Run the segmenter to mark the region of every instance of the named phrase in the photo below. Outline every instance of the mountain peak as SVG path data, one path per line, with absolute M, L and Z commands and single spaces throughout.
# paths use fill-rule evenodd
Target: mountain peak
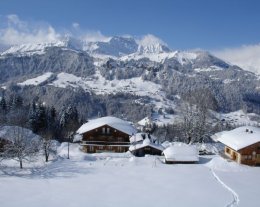
M 92 42 L 86 43 L 86 46 L 84 46 L 84 49 L 92 54 L 104 55 L 116 57 L 119 57 L 133 53 L 137 51 L 138 46 L 134 38 L 130 37 L 113 36 L 109 41 L 105 42 Z
M 160 39 L 154 36 L 154 35 L 149 34 L 145 36 L 142 39 L 137 41 L 139 46 L 138 45 L 138 50 L 137 52 L 141 54 L 148 53 L 158 53 L 171 52 L 171 51 L 168 47 L 166 43 L 165 43 Z
M 63 42 L 62 46 L 70 48 L 70 49 L 81 50 L 83 49 L 83 41 L 79 39 L 75 38 L 70 35 L 65 35 L 65 37 L 60 41 Z

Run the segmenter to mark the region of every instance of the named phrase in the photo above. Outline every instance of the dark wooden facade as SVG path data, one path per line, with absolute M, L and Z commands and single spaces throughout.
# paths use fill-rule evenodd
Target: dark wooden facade
M 174 161 L 165 159 L 165 161 L 164 159 L 165 164 L 193 164 L 198 162 L 196 161 Z
M 162 155 L 162 150 L 160 150 L 151 146 L 147 146 L 134 150 L 132 150 L 131 153 L 136 156 L 139 157 L 145 156 L 146 154 L 153 155 Z
M 226 155 L 231 159 L 237 162 L 242 164 L 249 165 L 253 166 L 260 165 L 260 142 L 253 144 L 237 151 L 227 146 L 225 146 L 225 155 Z
M 83 136 L 81 145 L 83 146 L 83 151 L 87 152 L 87 153 L 108 152 L 124 152 L 128 151 L 130 144 L 129 135 L 108 125 L 104 125 L 102 126 L 87 132 L 81 135 Z
M 11 142 L 7 140 L 0 138 L 0 152 L 3 152 L 4 151 L 4 147 L 6 144 L 10 144 Z

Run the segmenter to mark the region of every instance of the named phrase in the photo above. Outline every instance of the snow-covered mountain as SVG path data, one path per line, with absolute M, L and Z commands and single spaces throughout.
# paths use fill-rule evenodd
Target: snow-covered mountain
M 95 55 L 100 57 L 105 56 L 115 57 L 119 57 L 130 54 L 136 52 L 138 48 L 138 45 L 133 37 L 122 37 L 116 36 L 111 38 L 110 37 L 109 41 L 103 42 L 85 42 L 83 49 L 84 50 L 95 56 Z
M 35 96 L 50 100 L 50 104 L 57 105 L 57 101 L 67 100 L 79 104 L 79 108 L 85 105 L 86 100 L 93 108 L 109 106 L 106 100 L 101 106 L 95 103 L 102 100 L 99 98 L 94 101 L 87 95 L 106 97 L 114 96 L 122 102 L 138 104 L 137 109 L 140 110 L 140 106 L 147 109 L 147 113 L 152 111 L 166 111 L 177 106 L 182 101 L 181 96 L 189 91 L 194 90 L 206 89 L 210 90 L 220 110 L 230 112 L 246 107 L 252 112 L 259 112 L 260 94 L 260 80 L 258 76 L 226 62 L 205 51 L 175 51 L 168 48 L 167 44 L 156 38 L 148 35 L 144 38 L 138 39 L 131 37 L 113 37 L 103 41 L 89 42 L 76 39 L 68 36 L 60 41 L 49 43 L 30 44 L 11 47 L 0 55 L 0 86 L 8 91 L 14 88 L 9 86 L 15 84 L 22 88 L 21 93 L 31 99 Z M 116 101 L 115 106 L 127 109 L 122 105 L 118 106 Z M 141 115 L 147 115 L 144 109 Z M 34 91 L 34 87 L 41 88 Z M 81 96 L 88 96 L 84 100 Z M 124 99 L 120 96 L 124 94 Z M 54 99 L 59 96 L 59 100 Z
M 28 44 L 16 45 L 12 46 L 3 52 L 2 51 L 1 56 L 9 55 L 22 56 L 28 56 L 36 54 L 41 55 L 39 54 L 44 54 L 47 48 L 56 47 L 64 48 L 69 49 L 78 50 L 82 50 L 83 46 L 83 42 L 81 40 L 74 38 L 70 36 L 66 36 L 62 39 L 57 41 L 52 42 L 36 43 L 32 44 Z
M 67 36 L 62 39 L 55 42 L 40 43 L 36 44 L 31 44 L 15 45 L 11 47 L 5 51 L 1 53 L 1 56 L 10 55 L 26 56 L 36 54 L 43 54 L 47 48 L 53 47 L 57 47 L 76 50 L 80 51 L 84 51 L 88 53 L 92 56 L 101 59 L 112 58 L 116 59 L 118 58 L 129 59 L 133 58 L 138 59 L 145 57 L 149 58 L 154 59 L 153 56 L 158 55 L 164 59 L 164 58 L 172 55 L 170 50 L 167 45 L 157 38 L 152 35 L 148 35 L 141 39 L 136 39 L 132 37 L 124 37 L 116 36 L 109 38 L 105 41 L 90 42 L 86 40 L 82 40 Z
M 142 38 L 143 39 L 137 40 L 138 44 L 138 48 L 137 53 L 142 54 L 152 54 L 167 53 L 172 51 L 168 48 L 168 47 L 166 43 L 163 42 L 163 41 L 156 37 L 150 34 L 147 35 Z

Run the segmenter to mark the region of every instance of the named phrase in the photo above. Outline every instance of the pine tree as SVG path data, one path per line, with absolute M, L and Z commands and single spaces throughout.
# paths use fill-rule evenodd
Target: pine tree
M 35 103 L 33 103 L 31 108 L 30 110 L 29 119 L 29 123 L 31 127 L 34 132 L 38 132 L 46 129 L 47 125 L 47 121 L 46 110 L 44 106 L 42 105 L 38 105 Z
M 63 107 L 60 118 L 60 126 L 62 129 L 64 138 L 68 140 L 68 160 L 69 158 L 69 143 L 73 141 L 73 136 L 81 123 L 79 123 L 78 112 L 75 106 L 73 106 L 69 105 L 67 108 Z
M 5 98 L 5 96 L 3 95 L 0 101 L 0 108 L 1 112 L 6 112 L 7 110 L 7 104 Z

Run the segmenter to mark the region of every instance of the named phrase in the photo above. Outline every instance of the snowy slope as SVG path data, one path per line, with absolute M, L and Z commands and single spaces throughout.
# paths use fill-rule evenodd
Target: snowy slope
M 176 51 L 169 51 L 167 52 L 163 51 L 161 52 L 151 52 L 139 53 L 139 52 L 124 56 L 123 56 L 119 59 L 123 61 L 134 59 L 132 60 L 139 60 L 145 58 L 147 58 L 152 61 L 163 63 L 166 59 L 170 59 L 173 58 L 175 59 L 182 65 L 190 63 L 197 58 L 197 54 L 196 52 L 182 51 L 184 52 Z
M 245 125 L 258 126 L 259 124 L 259 122 L 258 121 L 254 121 L 254 119 L 256 120 L 260 118 L 259 115 L 258 115 L 254 113 L 246 113 L 242 110 L 237 110 L 239 111 L 236 111 L 228 113 L 215 113 L 214 111 L 215 117 L 216 117 L 224 122 L 226 122 L 233 125 L 239 125 L 237 126 Z
M 106 80 L 100 73 L 98 70 L 95 75 L 91 76 L 92 77 L 84 78 L 78 77 L 72 74 L 66 73 L 59 73 L 54 81 L 48 84 L 57 87 L 64 88 L 68 87 L 77 88 L 81 88 L 87 91 L 92 92 L 99 95 L 112 94 L 123 93 L 127 93 L 140 96 L 146 96 L 152 99 L 150 103 L 154 105 L 154 110 L 157 111 L 161 108 L 165 108 L 170 107 L 174 108 L 175 104 L 173 101 L 166 99 L 166 94 L 161 89 L 161 85 L 154 83 L 150 81 L 145 81 L 140 77 L 125 79 L 120 80 L 114 79 L 110 81 Z M 162 115 L 155 113 L 152 119 L 159 125 L 164 125 L 162 124 L 172 123 L 176 117 L 172 115 L 167 115 L 166 117 Z M 136 101 L 138 104 L 139 102 L 137 99 Z
M 24 56 L 29 55 L 29 56 L 32 55 L 36 54 L 41 55 L 39 54 L 44 54 L 46 48 L 51 47 L 64 47 L 65 45 L 65 43 L 61 41 L 57 41 L 59 42 L 48 43 L 30 44 L 25 44 L 14 46 L 13 46 L 7 50 L 1 53 L 1 56 L 13 54 L 14 55 Z
M 31 79 L 29 79 L 23 82 L 17 84 L 22 86 L 27 85 L 35 85 L 35 86 L 40 84 L 48 80 L 53 74 L 52 72 L 46 72 L 48 73 L 44 73 L 44 74 Z
M 31 141 L 33 140 L 38 141 L 40 140 L 40 136 L 33 133 L 30 129 L 24 128 L 17 126 L 1 126 L 0 129 L 0 138 L 3 139 L 7 140 L 12 141 L 19 135 L 20 137 L 25 139 Z
M 83 44 L 82 46 L 83 43 L 79 40 L 69 36 L 66 36 L 60 40 L 58 40 L 54 42 L 45 42 L 41 43 L 29 44 L 15 45 L 4 51 L 5 52 L 0 53 L 0 56 L 10 55 L 23 56 L 40 55 L 45 53 L 46 48 L 53 47 L 60 47 L 67 48 L 75 50 L 82 50 Z
M 165 94 L 160 91 L 161 87 L 160 85 L 149 81 L 145 81 L 140 77 L 135 78 L 118 80 L 116 79 L 108 81 L 97 71 L 95 75 L 91 77 L 85 78 L 78 77 L 72 74 L 66 73 L 59 73 L 56 79 L 50 85 L 63 88 L 70 87 L 75 87 L 73 88 L 81 87 L 86 90 L 90 90 L 97 94 L 107 94 L 123 92 L 143 96 L 147 96 L 160 99 Z
M 93 154 L 93 155 L 82 153 L 79 149 L 77 145 L 71 145 L 71 160 L 65 159 L 67 150 L 67 146 L 65 142 L 58 149 L 59 155 L 65 158 L 60 158 L 48 164 L 33 168 L 28 167 L 22 171 L 14 167 L 10 167 L 7 162 L 0 169 L 0 180 L 1 184 L 0 193 L 0 198 L 1 206 L 8 207 L 15 207 L 19 206 L 24 207 L 40 207 L 73 206 L 82 207 L 86 205 L 100 207 L 129 206 L 156 206 L 167 207 L 172 205 L 187 207 L 193 206 L 212 207 L 227 206 L 258 207 L 260 200 L 258 193 L 260 168 L 245 167 L 232 162 L 228 162 L 218 156 L 213 156 L 200 157 L 200 162 L 197 164 L 164 165 L 157 157 L 151 156 L 140 158 L 132 157 L 127 153 L 115 154 L 109 153 Z

